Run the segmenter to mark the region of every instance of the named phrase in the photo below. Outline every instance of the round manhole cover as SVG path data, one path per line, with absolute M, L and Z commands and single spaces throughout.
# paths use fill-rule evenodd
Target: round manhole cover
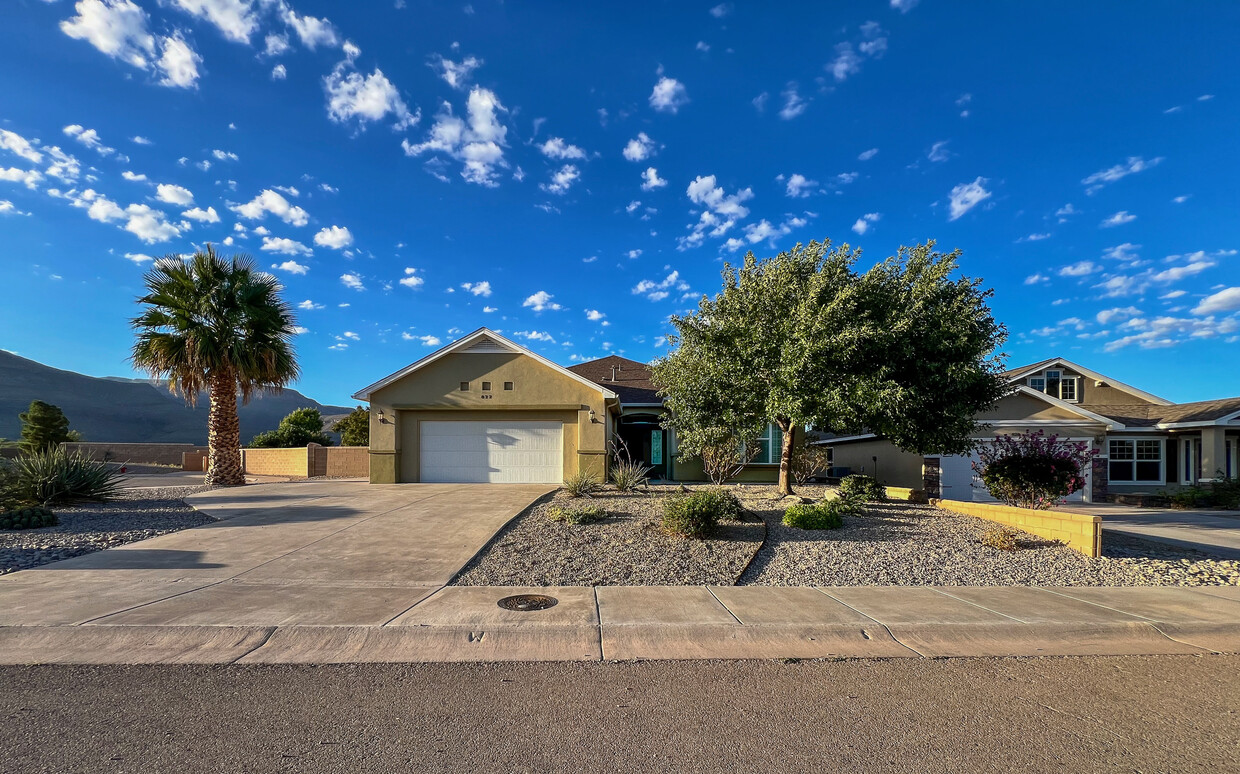
M 530 594 L 523 594 L 502 598 L 496 603 L 500 607 L 507 610 L 524 612 L 548 609 L 555 606 L 558 602 L 556 598 L 544 595 Z

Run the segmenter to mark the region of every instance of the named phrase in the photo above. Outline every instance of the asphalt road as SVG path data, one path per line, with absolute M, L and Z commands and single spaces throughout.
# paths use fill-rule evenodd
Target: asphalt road
M 0 668 L 0 757 L 5 772 L 589 772 L 1169 772 L 1240 771 L 1240 656 L 1139 657 L 805 662 L 651 662 L 643 663 L 300 666 L 10 667 Z

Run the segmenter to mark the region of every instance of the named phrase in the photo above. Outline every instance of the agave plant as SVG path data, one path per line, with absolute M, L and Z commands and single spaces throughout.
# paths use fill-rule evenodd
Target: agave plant
M 16 458 L 7 468 L 0 483 L 0 499 L 18 503 L 33 504 L 61 503 L 77 500 L 106 500 L 115 498 L 120 489 L 120 472 L 106 464 L 91 459 L 80 452 L 69 453 L 63 447 L 55 447 Z

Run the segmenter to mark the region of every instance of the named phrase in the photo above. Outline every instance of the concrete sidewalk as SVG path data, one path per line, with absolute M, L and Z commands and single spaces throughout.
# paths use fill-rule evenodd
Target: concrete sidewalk
M 1068 505 L 1060 509 L 1069 512 L 1101 516 L 1104 533 L 1115 533 L 1197 550 L 1230 559 L 1240 559 L 1240 511 L 1219 511 L 1160 509 L 1104 503 Z
M 616 660 L 643 659 L 894 658 L 990 656 L 1141 655 L 1240 652 L 1240 588 L 813 587 L 387 587 L 308 583 L 250 583 L 240 580 L 125 581 L 115 577 L 80 577 L 81 601 L 62 607 L 53 589 L 26 579 L 17 608 L 7 610 L 0 631 L 0 663 L 317 663 Z M 517 612 L 498 607 L 500 597 L 525 593 L 550 595 L 559 602 L 545 611 Z

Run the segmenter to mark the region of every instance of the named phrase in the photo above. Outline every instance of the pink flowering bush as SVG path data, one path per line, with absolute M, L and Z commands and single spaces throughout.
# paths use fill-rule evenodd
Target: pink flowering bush
M 979 460 L 973 464 L 975 472 L 984 483 L 992 496 L 1009 505 L 1035 509 L 1048 509 L 1086 486 L 1085 474 L 1096 453 L 1087 442 L 1073 442 L 1039 431 L 1031 434 L 999 435 L 992 441 L 981 445 L 978 451 Z

